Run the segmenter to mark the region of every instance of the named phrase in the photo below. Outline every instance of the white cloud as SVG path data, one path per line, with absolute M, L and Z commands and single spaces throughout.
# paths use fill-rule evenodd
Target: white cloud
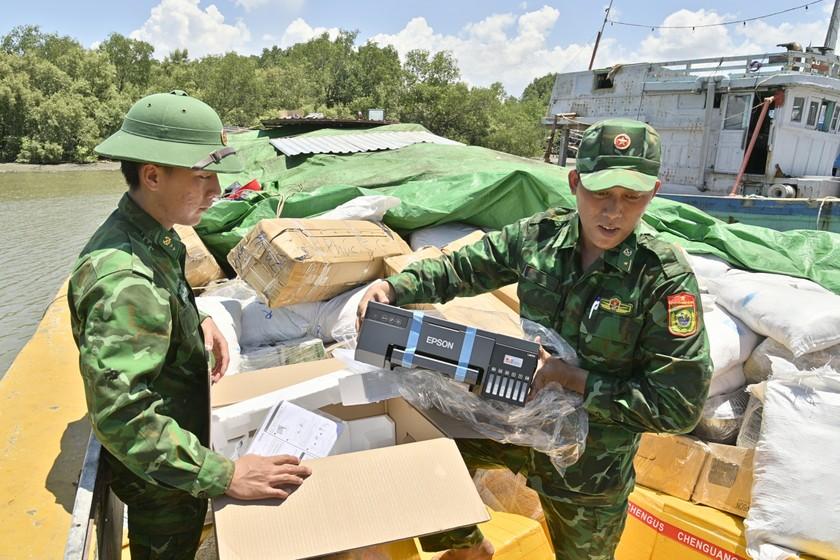
M 281 38 L 280 45 L 284 49 L 294 44 L 308 41 L 321 35 L 326 32 L 331 39 L 335 39 L 341 31 L 337 28 L 312 27 L 301 18 L 297 18 L 288 25 Z
M 760 47 L 743 41 L 737 45 L 731 31 L 731 26 L 716 26 L 714 27 L 697 27 L 693 29 L 659 29 L 645 37 L 636 51 L 629 55 L 635 61 L 653 61 L 672 60 L 742 54 L 749 54 Z M 660 25 L 665 26 L 700 26 L 717 24 L 734 19 L 734 16 L 701 9 L 696 11 L 682 9 L 667 16 Z
M 572 44 L 564 46 L 552 46 L 548 44 L 549 35 L 560 18 L 560 12 L 551 6 L 544 7 L 519 15 L 507 13 L 491 15 L 480 21 L 467 24 L 459 35 L 444 35 L 435 32 L 424 17 L 416 17 L 409 21 L 403 29 L 394 34 L 377 34 L 370 39 L 381 45 L 393 45 L 402 56 L 412 49 L 424 49 L 432 52 L 449 50 L 457 60 L 464 80 L 473 85 L 486 86 L 497 81 L 502 82 L 509 93 L 518 95 L 532 79 L 550 72 L 579 70 L 587 67 L 592 46 L 588 44 Z M 614 41 L 604 41 L 600 48 L 607 52 L 614 45 Z
M 288 11 L 297 12 L 303 7 L 305 0 L 234 0 L 234 3 L 238 6 L 243 8 L 247 12 L 269 5 Z
M 810 45 L 823 45 L 828 21 L 820 19 L 810 22 L 792 24 L 784 21 L 774 25 L 771 20 L 758 20 L 742 24 L 702 27 L 698 26 L 738 20 L 737 16 L 702 10 L 693 11 L 682 9 L 667 16 L 660 25 L 667 26 L 695 26 L 694 29 L 659 29 L 645 37 L 636 51 L 627 50 L 627 60 L 617 60 L 623 62 L 654 61 L 755 54 L 782 50 L 776 44 L 797 41 L 804 47 Z M 831 5 L 823 13 L 830 12 Z
M 213 3 L 203 10 L 199 7 L 200 0 L 161 0 L 160 4 L 151 9 L 150 16 L 141 28 L 130 33 L 130 37 L 148 42 L 155 47 L 155 55 L 161 58 L 169 54 L 172 50 L 186 48 L 191 57 L 199 57 L 209 54 L 219 54 L 231 51 L 247 52 L 251 35 L 246 25 L 241 21 L 231 24 L 225 23 L 225 17 Z

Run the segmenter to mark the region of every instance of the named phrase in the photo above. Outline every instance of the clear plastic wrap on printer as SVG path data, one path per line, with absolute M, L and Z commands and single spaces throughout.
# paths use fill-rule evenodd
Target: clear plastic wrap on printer
M 462 421 L 477 432 L 494 441 L 530 447 L 548 455 L 559 472 L 578 460 L 584 449 L 585 440 L 588 433 L 588 416 L 581 406 L 582 400 L 581 396 L 565 390 L 557 384 L 550 384 L 536 394 L 534 398 L 522 407 L 494 400 L 484 399 L 468 391 L 465 385 L 434 371 L 419 369 L 396 368 L 392 371 L 378 370 L 379 375 L 394 376 L 402 396 L 416 407 L 423 409 L 436 409 L 453 418 Z
M 529 319 L 521 318 L 521 323 L 523 331 L 527 340 L 538 342 L 552 355 L 572 365 L 579 366 L 577 354 L 573 347 L 555 331 Z

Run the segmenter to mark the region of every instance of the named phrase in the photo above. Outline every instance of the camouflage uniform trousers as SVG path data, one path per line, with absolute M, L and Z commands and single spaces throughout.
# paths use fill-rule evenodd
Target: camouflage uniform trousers
M 129 546 L 132 560 L 193 560 L 200 543 L 200 539 L 208 506 L 208 500 L 196 498 L 181 490 L 165 488 L 148 483 L 135 476 L 118 464 L 114 465 L 115 459 L 109 457 L 111 466 L 110 484 L 113 492 L 127 505 Z
M 627 507 L 626 498 L 617 503 L 603 506 L 583 505 L 576 504 L 574 499 L 555 497 L 544 492 L 539 488 L 534 488 L 539 496 L 549 529 L 557 560 L 612 560 L 625 524 Z M 480 468 L 491 468 L 506 467 L 515 472 L 526 472 L 530 454 L 526 448 L 498 443 L 490 440 L 478 439 L 461 439 L 455 441 L 470 471 Z M 438 551 L 453 548 L 465 548 L 481 542 L 483 536 L 477 525 L 419 538 L 424 551 Z M 554 471 L 540 477 L 550 488 L 550 483 L 546 478 L 560 475 Z

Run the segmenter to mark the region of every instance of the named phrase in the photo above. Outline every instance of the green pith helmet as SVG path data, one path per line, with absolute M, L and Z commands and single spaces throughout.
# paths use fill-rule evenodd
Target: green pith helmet
M 660 167 L 661 153 L 661 144 L 659 134 L 649 124 L 629 119 L 609 119 L 598 122 L 586 129 L 580 143 L 576 161 L 576 169 L 580 175 L 581 183 L 588 191 L 601 191 L 617 186 L 641 192 L 650 192 L 655 188 Z
M 226 173 L 240 172 L 243 168 L 234 148 L 226 146 L 227 141 L 221 120 L 211 107 L 179 90 L 168 93 L 152 94 L 137 101 L 126 114 L 120 129 L 97 146 L 94 151 L 99 155 L 114 160 L 123 160 Z

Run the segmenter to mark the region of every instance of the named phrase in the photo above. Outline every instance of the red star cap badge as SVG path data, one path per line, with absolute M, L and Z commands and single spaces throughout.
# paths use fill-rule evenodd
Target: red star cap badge
M 614 145 L 617 149 L 622 150 L 629 148 L 631 144 L 631 139 L 626 133 L 622 133 L 617 135 L 614 139 Z

